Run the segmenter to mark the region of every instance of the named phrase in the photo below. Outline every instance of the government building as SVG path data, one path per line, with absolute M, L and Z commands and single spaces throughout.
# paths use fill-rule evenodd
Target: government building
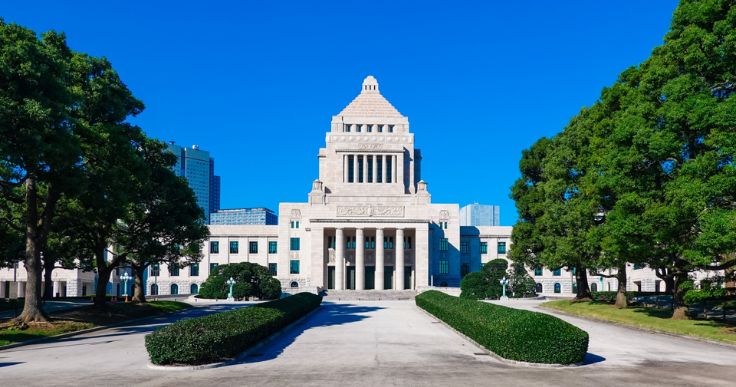
M 363 82 L 359 94 L 343 110 L 333 117 L 322 148 L 317 153 L 318 171 L 304 202 L 279 204 L 278 216 L 266 209 L 241 209 L 213 211 L 210 226 L 210 237 L 203 247 L 201 263 L 182 268 L 153 265 L 146 274 L 146 295 L 196 294 L 212 270 L 219 265 L 240 262 L 252 262 L 267 267 L 287 292 L 332 290 L 341 291 L 423 290 L 432 287 L 457 289 L 464 274 L 480 270 L 483 264 L 497 258 L 506 259 L 511 246 L 511 227 L 498 226 L 498 207 L 473 204 L 460 209 L 457 203 L 433 203 L 428 184 L 422 178 L 422 152 L 416 146 L 408 119 L 384 98 L 374 77 L 368 76 Z M 571 296 L 575 293 L 574 275 L 566 269 L 530 268 L 529 272 L 537 284 L 537 294 L 555 296 Z M 61 296 L 87 295 L 94 291 L 95 275 L 86 271 L 56 269 L 54 273 L 54 293 Z M 0 270 L 0 298 L 23 296 L 25 271 L 21 268 Z M 663 291 L 664 287 L 651 269 L 630 266 L 628 290 Z M 590 276 L 591 290 L 616 290 L 616 279 Z M 111 278 L 110 292 L 122 294 L 117 273 Z

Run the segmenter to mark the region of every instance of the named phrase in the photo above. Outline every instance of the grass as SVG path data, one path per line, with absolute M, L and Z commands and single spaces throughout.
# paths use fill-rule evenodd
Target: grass
M 584 317 L 611 322 L 634 327 L 659 331 L 674 334 L 700 338 L 727 343 L 736 344 L 736 326 L 710 320 L 671 320 L 672 311 L 668 309 L 655 308 L 635 307 L 620 309 L 612 305 L 587 302 L 578 302 L 566 300 L 544 302 L 541 306 L 575 315 Z
M 134 319 L 176 312 L 191 307 L 191 305 L 176 301 L 153 301 L 142 304 L 130 303 L 122 303 L 110 304 L 105 310 L 98 310 L 91 306 L 82 307 L 50 315 L 51 321 L 47 323 L 33 324 L 26 329 L 19 329 L 15 327 L 0 326 L 0 346 L 44 337 L 48 337 L 70 332 L 118 323 Z

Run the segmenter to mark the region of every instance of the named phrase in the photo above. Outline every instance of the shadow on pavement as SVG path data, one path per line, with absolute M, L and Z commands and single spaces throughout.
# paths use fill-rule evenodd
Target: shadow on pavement
M 359 306 L 351 304 L 336 304 L 323 302 L 321 309 L 309 318 L 290 328 L 274 341 L 265 345 L 259 353 L 254 353 L 245 358 L 241 358 L 228 365 L 234 365 L 246 363 L 255 363 L 275 359 L 304 332 L 313 328 L 341 325 L 360 321 L 370 317 L 361 314 L 383 309 L 383 307 L 365 306 Z
M 602 362 L 606 360 L 606 358 L 589 352 L 585 355 L 583 362 L 583 365 L 588 365 Z

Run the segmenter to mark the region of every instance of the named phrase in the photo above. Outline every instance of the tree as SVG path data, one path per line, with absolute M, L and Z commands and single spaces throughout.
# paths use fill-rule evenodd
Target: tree
M 201 258 L 201 245 L 210 233 L 204 222 L 204 213 L 197 203 L 194 193 L 186 181 L 171 170 L 176 160 L 175 156 L 168 151 L 163 143 L 157 141 L 149 140 L 143 143 L 144 157 L 151 172 L 150 181 L 138 186 L 139 194 L 138 200 L 129 206 L 125 218 L 119 222 L 115 241 L 118 255 L 127 255 L 126 261 L 133 269 L 135 277 L 133 301 L 145 302 L 145 293 L 143 287 L 143 274 L 149 265 L 164 263 L 183 266 L 197 263 Z
M 260 299 L 276 299 L 280 297 L 281 293 L 281 286 L 279 281 L 271 275 L 266 267 L 253 263 L 243 262 L 233 264 L 221 265 L 209 275 L 208 279 L 201 286 L 199 295 L 203 298 L 216 299 L 225 299 L 229 292 L 229 285 L 226 283 L 229 278 L 233 278 L 236 282 L 233 288 L 233 297 L 239 299 L 250 297 L 256 297 Z
M 79 145 L 74 133 L 75 122 L 72 116 L 75 108 L 75 101 L 70 74 L 74 55 L 67 46 L 64 35 L 49 31 L 39 39 L 33 31 L 14 24 L 7 24 L 0 18 L 0 110 L 0 169 L 0 194 L 4 226 L 23 235 L 25 248 L 23 259 L 27 273 L 24 308 L 16 321 L 22 324 L 47 320 L 40 306 L 41 286 L 41 253 L 52 225 L 56 205 L 63 195 L 65 188 L 73 184 L 80 157 Z
M 510 274 L 509 285 L 513 293 L 513 296 L 518 298 L 527 297 L 532 297 L 536 295 L 536 283 L 527 271 L 524 265 L 513 261 Z

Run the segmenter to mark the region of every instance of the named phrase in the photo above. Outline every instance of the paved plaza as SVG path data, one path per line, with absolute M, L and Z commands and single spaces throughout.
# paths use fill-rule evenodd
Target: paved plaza
M 52 342 L 26 346 L 0 352 L 0 375 L 3 385 L 13 386 L 52 385 L 78 385 L 81 376 L 87 385 L 279 385 L 375 385 L 565 385 L 569 386 L 638 385 L 731 385 L 736 377 L 736 348 L 663 335 L 648 333 L 575 318 L 562 317 L 589 332 L 591 337 L 589 363 L 583 367 L 547 369 L 510 365 L 494 359 L 416 307 L 413 301 L 362 301 L 337 303 L 325 302 L 319 310 L 241 363 L 214 369 L 189 371 L 164 371 L 148 369 L 143 337 L 152 330 L 177 318 L 173 316 L 156 318 L 144 324 L 109 329 Z M 242 305 L 198 305 L 177 317 L 188 317 L 234 308 Z M 536 303 L 515 303 L 524 308 L 534 308 Z M 41 379 L 37 375 L 53 375 L 53 380 Z

